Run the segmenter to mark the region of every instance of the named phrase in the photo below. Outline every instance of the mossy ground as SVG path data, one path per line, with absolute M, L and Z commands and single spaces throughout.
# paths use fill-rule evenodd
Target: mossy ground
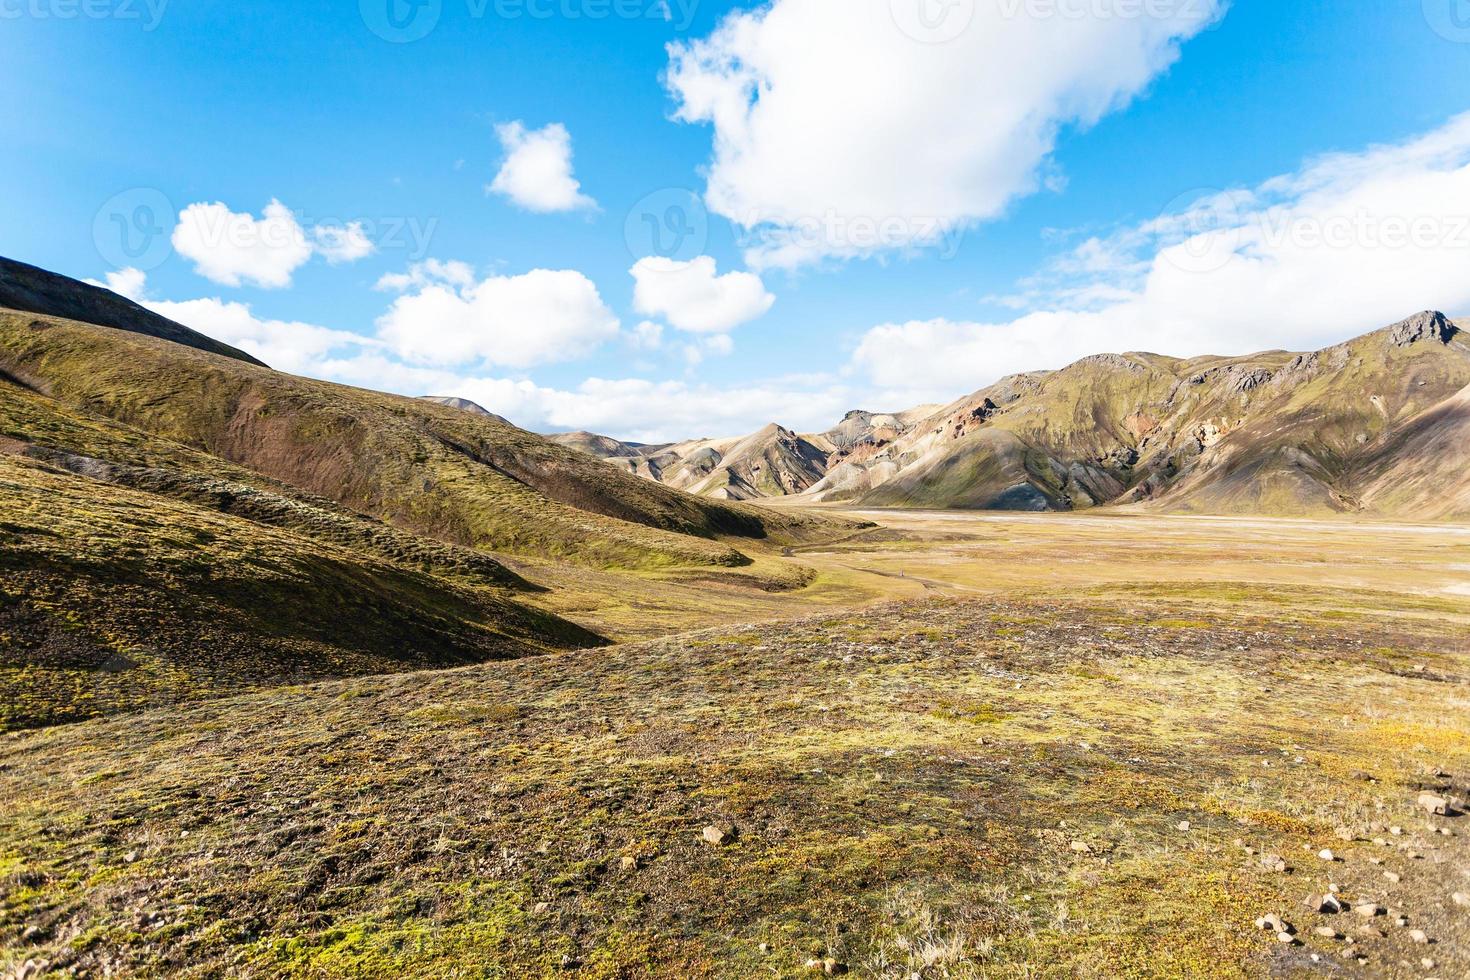
M 934 599 L 445 672 L 350 680 L 21 735 L 0 743 L 0 866 L 5 892 L 0 921 L 12 958 L 132 974 L 291 976 L 799 976 L 810 959 L 834 957 L 866 977 L 1307 975 L 1313 954 L 1336 958 L 1341 944 L 1314 938 L 1301 896 L 1329 885 L 1410 909 L 1417 927 L 1433 930 L 1446 977 L 1470 969 L 1463 916 L 1447 899 L 1466 884 L 1467 838 L 1437 836 L 1411 805 L 1422 784 L 1462 786 L 1470 755 L 1465 693 L 1467 630 L 1410 616 L 1346 621 L 1319 603 L 1265 616 L 1237 604 L 1177 617 L 1171 604 L 1138 597 L 1126 602 Z M 1416 976 L 1422 951 L 1396 928 L 1385 939 L 1357 942 L 1374 975 Z M 1286 947 L 1252 928 L 1254 918 L 1273 911 L 1296 923 L 1307 945 Z M 1424 860 L 1368 843 L 1375 823 L 1400 823 Z M 1297 868 L 1285 876 L 1261 869 L 1242 847 L 1284 854 Z M 1434 667 L 1403 671 L 1383 650 L 1419 650 Z M 712 847 L 699 835 L 711 823 L 734 827 L 732 843 Z M 1330 845 L 1346 860 L 1328 867 L 1312 855 Z M 1402 872 L 1402 885 L 1385 885 L 1384 867 Z

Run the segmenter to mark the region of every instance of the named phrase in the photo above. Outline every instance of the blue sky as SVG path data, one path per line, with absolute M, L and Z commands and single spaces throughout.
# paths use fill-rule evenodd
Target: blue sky
M 779 0 L 767 5 L 636 0 L 335 0 L 0 0 L 0 134 L 0 253 L 115 287 L 288 370 L 408 393 L 465 394 L 533 429 L 589 428 L 644 440 L 735 433 L 774 420 L 799 428 L 825 427 L 849 407 L 889 409 L 958 396 L 1013 370 L 1056 367 L 1093 350 L 1140 346 L 1175 355 L 1326 344 L 1433 305 L 1470 315 L 1470 196 L 1470 1 L 1442 0 L 953 0 Z M 221 228 L 252 234 L 272 201 L 301 240 L 221 243 Z M 631 274 L 654 251 L 644 218 L 682 217 L 694 236 Z M 150 249 L 121 250 L 119 225 L 152 215 Z M 850 229 L 892 221 L 890 238 L 877 247 Z M 415 39 L 385 40 L 391 4 Z M 346 244 L 327 235 L 357 223 L 359 235 Z M 795 231 L 802 248 L 775 248 Z

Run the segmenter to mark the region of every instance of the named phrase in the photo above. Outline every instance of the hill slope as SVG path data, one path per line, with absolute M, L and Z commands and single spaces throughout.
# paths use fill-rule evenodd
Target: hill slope
M 70 319 L 159 338 L 257 365 L 262 362 L 245 353 L 159 315 L 111 291 L 5 258 L 0 256 L 0 308 Z
M 1184 360 L 1149 354 L 1098 355 L 1058 371 L 1015 376 L 960 400 L 876 452 L 838 464 L 810 493 L 820 500 L 854 500 L 866 506 L 1060 510 L 1133 502 L 1172 512 L 1251 513 L 1299 516 L 1365 511 L 1386 516 L 1466 517 L 1466 468 L 1455 469 L 1454 437 L 1441 429 L 1462 423 L 1463 412 L 1446 403 L 1470 383 L 1470 344 L 1442 314 L 1427 313 L 1311 355 L 1271 352 L 1243 357 L 1204 357 Z M 1385 482 L 1437 486 L 1416 498 L 1389 490 Z M 1438 466 L 1449 484 L 1427 477 Z
M 821 520 L 777 515 L 690 497 L 633 477 L 609 473 L 598 463 L 498 420 L 431 403 L 300 378 L 153 338 L 64 320 L 0 311 L 0 368 L 12 378 L 59 401 L 211 455 L 407 529 L 459 545 L 603 565 L 742 564 L 745 558 L 715 537 L 797 537 L 825 526 Z

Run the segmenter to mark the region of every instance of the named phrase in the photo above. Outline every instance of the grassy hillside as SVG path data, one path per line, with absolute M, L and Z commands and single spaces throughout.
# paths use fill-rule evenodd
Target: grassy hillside
M 836 467 L 813 493 L 827 500 L 856 499 L 869 506 L 1049 510 L 1081 509 L 1107 503 L 1138 503 L 1175 512 L 1315 516 L 1364 511 L 1385 516 L 1464 517 L 1470 510 L 1462 502 L 1470 491 L 1465 471 L 1442 470 L 1449 484 L 1428 477 L 1451 463 L 1428 447 L 1455 441 L 1439 429 L 1456 418 L 1454 410 L 1432 411 L 1470 384 L 1470 344 L 1442 316 L 1426 314 L 1312 355 L 1272 352 L 1235 358 L 1206 357 L 1183 360 L 1149 354 L 1099 355 L 1055 372 L 1016 376 L 961 400 L 890 444 Z M 1388 474 L 1393 482 L 1423 487 L 1417 498 L 1372 485 Z
M 464 664 L 598 644 L 596 635 L 518 602 L 506 587 L 517 580 L 490 560 L 456 566 L 431 549 L 390 561 L 393 539 L 375 541 L 371 525 L 353 535 L 347 518 L 317 534 L 267 513 L 265 521 L 222 511 L 217 502 L 185 503 L 171 487 L 160 493 L 78 475 L 8 451 L 0 454 L 0 691 L 0 729 L 46 725 L 111 713 L 153 708 L 242 689 L 332 677 Z M 290 508 L 285 498 L 265 498 L 258 506 Z M 166 480 L 166 471 L 144 471 Z
M 1470 836 L 1444 837 L 1415 800 L 1423 790 L 1464 792 L 1470 732 L 1459 704 L 1466 679 L 1466 621 L 1422 600 L 1334 593 L 1234 587 L 1215 600 L 939 601 L 423 675 L 351 680 L 28 734 L 0 741 L 0 966 L 36 961 L 116 976 L 442 977 L 796 976 L 840 972 L 879 978 L 1305 976 L 1320 962 L 1416 977 L 1420 957 L 1434 956 L 1440 977 L 1470 973 L 1456 868 L 1470 859 Z M 1392 916 L 1322 915 L 1301 905 L 1332 881 L 1347 903 L 1381 903 Z M 1278 913 L 1297 933 L 1289 946 L 1252 924 Z M 1393 922 L 1401 914 L 1436 943 L 1426 950 Z
M 246 353 L 163 317 L 113 292 L 12 260 L 0 256 L 0 308 L 58 317 L 156 337 L 257 365 L 262 363 Z
M 18 382 L 68 405 L 194 449 L 401 527 L 458 545 L 608 566 L 739 565 L 747 559 L 717 537 L 792 540 L 833 530 L 819 519 L 778 515 L 690 497 L 621 473 L 493 418 L 427 402 L 304 379 L 150 338 L 67 321 L 0 311 L 0 369 Z

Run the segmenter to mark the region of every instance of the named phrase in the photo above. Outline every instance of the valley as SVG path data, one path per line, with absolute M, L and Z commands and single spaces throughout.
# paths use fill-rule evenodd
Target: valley
M 1013 500 L 1113 478 L 1048 454 L 1110 455 L 1147 427 L 1109 428 L 1143 392 L 1183 408 L 1161 431 L 1192 431 L 1203 389 L 1239 378 L 1234 366 L 1092 359 L 1012 401 L 991 387 L 955 433 L 926 409 L 895 417 L 853 413 L 819 442 L 844 459 L 801 492 L 765 493 L 818 442 L 775 426 L 750 438 L 660 448 L 537 436 L 473 402 L 393 396 L 289 375 L 66 279 L 0 264 L 0 294 L 31 306 L 0 313 L 0 970 L 21 977 L 690 977 L 852 975 L 883 978 L 1277 976 L 1457 977 L 1470 971 L 1470 838 L 1462 813 L 1470 776 L 1470 528 L 1453 520 L 1463 492 L 1463 340 L 1440 320 L 1411 321 L 1342 347 L 1374 389 L 1365 409 L 1301 356 L 1271 355 L 1284 378 L 1267 429 L 1246 420 L 1150 492 L 1140 475 L 1112 506 L 931 508 L 927 491 L 895 499 L 893 487 L 1001 487 Z M 921 443 L 935 450 L 853 499 L 820 490 L 822 482 Z M 662 474 L 694 466 L 730 493 L 689 494 L 627 464 L 629 451 Z M 1052 450 L 985 455 L 1003 442 L 1046 437 Z

